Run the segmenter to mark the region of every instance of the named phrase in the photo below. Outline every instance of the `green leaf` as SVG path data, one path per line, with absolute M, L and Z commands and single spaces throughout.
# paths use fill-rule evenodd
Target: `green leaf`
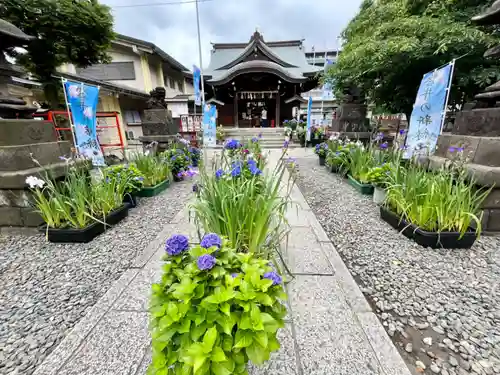
M 206 332 L 207 329 L 207 325 L 208 324 L 204 323 L 197 326 L 192 327 L 190 332 L 190 336 L 193 341 L 198 341 L 201 336 Z
M 253 335 L 251 331 L 239 329 L 236 333 L 235 338 L 235 343 L 234 348 L 243 348 L 247 347 L 252 344 L 253 340 Z
M 174 321 L 178 321 L 180 317 L 179 315 L 179 311 L 176 303 L 174 302 L 172 302 L 168 304 L 167 309 L 167 313 L 170 318 Z
M 152 340 L 152 344 L 156 350 L 162 351 L 170 342 L 171 338 L 175 335 L 176 331 L 175 329 L 170 329 L 166 331 L 163 334 L 158 337 Z
M 265 293 L 257 293 L 256 298 L 257 301 L 266 306 L 272 306 L 274 302 L 272 298 L 268 295 Z
M 222 348 L 218 347 L 214 347 L 212 351 L 211 358 L 212 361 L 217 362 L 222 362 L 227 360 L 226 356 Z
M 166 315 L 162 317 L 159 322 L 159 328 L 160 330 L 164 330 L 169 327 L 174 323 L 172 319 L 167 315 Z
M 209 353 L 212 349 L 218 336 L 217 328 L 213 327 L 209 329 L 208 329 L 203 338 L 204 351 L 205 353 Z
M 268 336 L 267 332 L 263 331 L 260 331 L 255 333 L 254 340 L 258 343 L 264 348 L 267 348 L 268 344 Z
M 270 355 L 269 351 L 254 343 L 253 344 L 246 348 L 246 353 L 249 358 L 254 364 L 259 365 L 263 363 L 269 359 Z
M 164 306 L 154 306 L 156 307 L 152 307 L 150 311 L 153 316 L 158 317 L 163 317 L 165 314 L 166 307 Z
M 251 321 L 254 326 L 260 325 L 258 324 L 262 325 L 262 320 L 260 311 L 259 307 L 255 304 L 252 304 L 251 309 L 251 314 L 250 312 L 251 320 Z M 255 327 L 253 328 L 256 329 Z
M 181 323 L 178 329 L 179 334 L 180 333 L 186 333 L 190 332 L 191 321 L 187 319 L 186 319 Z
M 240 323 L 239 324 L 239 328 L 240 328 L 244 330 L 253 328 L 253 325 L 251 320 L 251 316 L 249 313 L 245 312 L 244 312 L 241 317 Z
M 195 357 L 193 367 L 193 372 L 196 374 L 198 371 L 204 364 L 207 359 L 208 358 L 203 355 L 202 355 Z
M 233 317 L 229 316 L 221 316 L 221 318 L 217 320 L 217 322 L 221 327 L 222 328 L 224 333 L 228 335 L 231 335 L 231 332 L 235 324 Z
M 230 311 L 231 305 L 230 307 L 229 303 L 223 302 L 219 307 L 220 311 L 221 311 L 225 314 L 229 316 L 230 315 Z
M 272 336 L 268 336 L 268 349 L 271 353 L 280 349 L 280 344 L 278 340 L 276 339 L 275 335 L 270 335 Z
M 223 340 L 222 341 L 222 347 L 224 351 L 229 352 L 232 350 L 233 344 L 233 338 L 230 336 L 225 336 Z
M 163 292 L 163 287 L 159 284 L 156 283 L 152 285 L 152 293 L 155 294 L 162 294 Z
M 231 375 L 232 373 L 221 364 L 220 363 L 212 362 L 211 366 L 211 370 L 214 375 Z

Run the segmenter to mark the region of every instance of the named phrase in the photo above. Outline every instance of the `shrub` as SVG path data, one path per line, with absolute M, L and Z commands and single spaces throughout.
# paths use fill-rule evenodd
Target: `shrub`
M 199 245 L 189 247 L 188 238 L 177 234 L 167 240 L 164 270 L 161 282 L 152 286 L 152 295 L 150 303 L 153 361 L 148 370 L 148 374 L 179 374 L 214 375 L 247 374 L 247 365 L 249 360 L 256 364 L 260 364 L 269 359 L 270 353 L 279 349 L 280 345 L 276 337 L 278 329 L 283 327 L 287 308 L 280 302 L 287 298 L 283 290 L 281 277 L 273 271 L 267 260 L 260 259 L 253 254 L 236 252 L 227 241 L 214 234 L 207 234 Z
M 315 152 L 320 158 L 324 158 L 327 156 L 328 150 L 328 144 L 324 142 L 320 144 L 317 144 L 315 148 Z
M 126 185 L 125 189 L 125 193 L 132 193 L 140 190 L 144 185 L 144 176 L 137 168 L 134 164 L 118 164 L 105 168 L 104 171 L 108 179 L 123 180 Z
M 177 148 L 175 146 L 163 152 L 161 156 L 166 164 L 167 162 L 173 175 L 179 178 L 183 178 L 183 172 L 187 171 L 191 164 L 191 158 L 188 150 L 184 148 Z

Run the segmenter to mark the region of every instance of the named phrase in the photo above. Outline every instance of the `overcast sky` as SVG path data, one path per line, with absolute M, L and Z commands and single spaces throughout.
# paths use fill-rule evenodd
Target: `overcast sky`
M 203 64 L 206 68 L 209 62 L 211 46 L 209 42 L 247 42 L 257 26 L 266 41 L 300 39 L 305 39 L 306 50 L 310 50 L 314 44 L 316 51 L 337 48 L 337 37 L 358 10 L 361 0 L 207 0 L 199 1 Z M 179 4 L 180 0 L 100 0 L 104 3 L 112 7 L 116 32 L 152 42 L 190 69 L 193 64 L 199 65 L 197 38 L 195 4 L 190 0 L 181 0 L 189 3 Z M 132 5 L 162 3 L 171 3 L 175 4 L 159 6 L 142 6 L 126 7 Z

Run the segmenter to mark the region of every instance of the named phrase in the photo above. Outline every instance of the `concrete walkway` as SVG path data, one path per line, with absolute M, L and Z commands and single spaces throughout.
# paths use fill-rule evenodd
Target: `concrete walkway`
M 293 198 L 301 207 L 287 213 L 292 230 L 283 251 L 295 278 L 287 285 L 290 312 L 285 329 L 280 331 L 281 348 L 264 367 L 251 367 L 249 372 L 253 375 L 267 374 L 271 375 L 410 375 L 409 371 L 333 246 L 308 206 L 298 188 L 294 187 Z M 117 280 L 113 286 L 75 327 L 66 338 L 35 371 L 35 375 L 144 375 L 150 360 L 150 343 L 147 308 L 151 284 L 160 279 L 161 265 L 160 259 L 164 252 L 164 242 L 171 234 L 184 233 L 195 241 L 197 237 L 185 207 L 159 234 L 156 240 L 149 245 L 146 252 Z

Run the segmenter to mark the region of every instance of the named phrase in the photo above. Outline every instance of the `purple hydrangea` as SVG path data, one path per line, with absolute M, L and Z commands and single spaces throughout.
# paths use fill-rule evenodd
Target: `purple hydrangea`
M 204 254 L 198 258 L 197 263 L 198 269 L 203 270 L 209 270 L 213 268 L 215 266 L 216 262 L 216 258 L 213 256 L 209 254 Z
M 215 173 L 215 177 L 218 179 L 219 179 L 224 175 L 224 171 L 222 169 L 218 169 Z
M 217 234 L 213 233 L 207 233 L 203 238 L 200 244 L 201 246 L 202 247 L 207 249 L 213 246 L 215 246 L 219 248 L 220 249 L 222 245 L 222 240 Z
M 187 237 L 183 235 L 177 234 L 175 234 L 170 237 L 166 242 L 166 250 L 167 254 L 172 256 L 176 256 L 187 250 L 189 247 L 189 242 Z
M 278 285 L 282 283 L 282 278 L 276 272 L 272 271 L 270 272 L 265 273 L 263 277 L 265 278 L 273 281 L 273 284 L 271 285 Z

